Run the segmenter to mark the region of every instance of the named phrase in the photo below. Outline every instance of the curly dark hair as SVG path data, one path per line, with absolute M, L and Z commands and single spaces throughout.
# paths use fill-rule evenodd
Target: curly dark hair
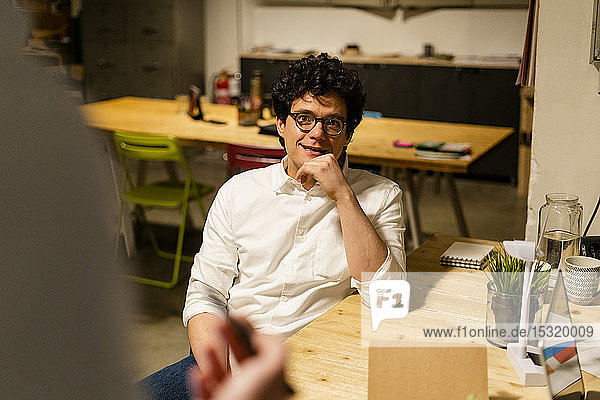
M 285 122 L 291 110 L 292 103 L 306 94 L 318 96 L 334 93 L 340 96 L 345 102 L 347 110 L 346 136 L 350 137 L 361 120 L 366 97 L 366 93 L 356 71 L 347 69 L 338 58 L 330 57 L 326 52 L 316 56 L 312 55 L 298 60 L 291 64 L 281 72 L 272 87 L 272 94 L 273 108 L 277 117 Z

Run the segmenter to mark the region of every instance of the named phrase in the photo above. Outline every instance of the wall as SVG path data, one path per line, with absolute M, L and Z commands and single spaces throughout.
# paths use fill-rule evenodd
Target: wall
M 287 47 L 303 50 L 309 48 L 324 49 L 331 52 L 338 52 L 347 43 L 358 43 L 365 53 L 400 53 L 406 55 L 421 55 L 424 43 L 432 43 L 437 52 L 466 55 L 521 54 L 527 11 L 523 10 L 440 9 L 403 20 L 403 10 L 397 10 L 393 19 L 388 19 L 356 8 L 288 7 L 275 7 L 257 6 L 254 11 L 254 44 L 272 43 L 276 48 Z
M 238 70 L 236 57 L 239 52 L 238 39 L 236 28 L 237 2 L 232 0 L 206 0 L 204 9 L 205 43 L 205 87 L 208 88 L 213 74 L 225 67 Z
M 238 53 L 250 51 L 256 45 L 270 44 L 277 48 L 290 48 L 295 50 L 318 49 L 336 53 L 349 42 L 359 43 L 363 51 L 368 54 L 399 53 L 406 55 L 419 55 L 425 43 L 432 43 L 437 52 L 461 55 L 521 55 L 528 10 L 443 9 L 430 12 L 404 20 L 402 10 L 398 10 L 391 20 L 356 8 L 340 7 L 302 7 L 262 6 L 259 0 L 205 0 L 205 9 L 207 78 L 224 67 L 239 70 Z
M 545 202 L 544 197 L 547 192 L 567 192 L 579 195 L 584 211 L 584 225 L 588 220 L 600 193 L 600 97 L 597 93 L 599 73 L 589 62 L 593 0 L 566 1 L 562 0 L 541 0 L 539 15 L 538 50 L 536 69 L 536 85 L 531 168 L 526 235 L 527 240 L 534 240 L 537 228 L 537 210 Z M 600 235 L 600 216 L 591 229 L 592 234 Z

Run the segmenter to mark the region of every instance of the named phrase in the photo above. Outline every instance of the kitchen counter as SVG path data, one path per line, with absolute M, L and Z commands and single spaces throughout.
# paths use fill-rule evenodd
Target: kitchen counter
M 396 55 L 335 55 L 344 62 L 355 64 L 380 64 L 403 65 L 437 66 L 442 67 L 467 68 L 513 69 L 519 69 L 519 60 L 507 57 L 460 57 L 453 60 L 445 60 L 436 58 L 412 57 Z M 243 58 L 286 61 L 292 61 L 300 58 L 305 55 L 297 53 L 244 53 L 239 56 Z

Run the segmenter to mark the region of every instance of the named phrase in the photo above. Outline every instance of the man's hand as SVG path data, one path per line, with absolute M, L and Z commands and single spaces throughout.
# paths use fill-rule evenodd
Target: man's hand
M 285 363 L 286 355 L 284 347 L 278 338 L 259 334 L 254 331 L 250 331 L 251 342 L 256 354 L 249 354 L 229 325 L 223 323 L 219 328 L 220 334 L 229 341 L 231 350 L 239 363 L 240 369 L 238 374 L 232 377 L 224 370 L 213 349 L 209 347 L 206 354 L 207 362 L 202 372 L 197 368 L 192 369 L 189 374 L 189 380 L 193 400 L 254 400 L 271 399 L 278 400 L 288 398 L 290 392 L 284 380 L 283 370 Z M 247 322 L 239 321 L 248 327 Z
M 295 179 L 301 183 L 307 191 L 314 186 L 315 182 L 318 182 L 328 197 L 336 202 L 345 197 L 354 196 L 350 187 L 345 178 L 337 161 L 333 155 L 331 153 L 316 157 L 304 163 L 298 171 Z
M 347 261 L 351 275 L 357 280 L 362 281 L 361 272 L 376 272 L 386 259 L 388 250 L 362 209 L 354 193 L 345 178 L 336 159 L 331 153 L 306 161 L 298 171 L 296 178 L 308 191 L 317 180 L 328 197 L 336 202 L 339 214 Z

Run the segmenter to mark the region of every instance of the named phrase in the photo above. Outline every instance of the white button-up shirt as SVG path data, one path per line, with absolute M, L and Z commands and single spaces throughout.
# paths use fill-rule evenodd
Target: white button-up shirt
M 318 183 L 308 191 L 284 172 L 283 163 L 252 170 L 234 176 L 221 187 L 210 209 L 204 229 L 202 246 L 194 258 L 183 315 L 184 325 L 197 313 L 210 313 L 223 318 L 227 312 L 245 315 L 257 329 L 287 338 L 335 305 L 357 288 L 364 300 L 367 296 L 368 281 L 360 282 L 351 277 L 346 259 L 339 215 L 335 202 L 328 198 Z M 378 279 L 387 272 L 405 271 L 405 257 L 403 247 L 404 226 L 402 217 L 401 192 L 398 185 L 387 179 L 362 170 L 349 169 L 345 164 L 343 171 L 363 210 L 388 249 L 388 257 L 371 279 Z

